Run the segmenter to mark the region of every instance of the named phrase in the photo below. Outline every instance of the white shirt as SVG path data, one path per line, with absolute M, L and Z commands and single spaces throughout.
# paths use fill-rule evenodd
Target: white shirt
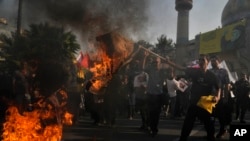
M 174 97 L 178 94 L 176 94 L 176 90 L 180 90 L 180 91 L 184 92 L 186 88 L 181 88 L 180 86 L 180 82 L 176 81 L 178 80 L 173 79 L 171 80 L 167 79 L 167 82 L 168 94 L 170 97 Z
M 143 86 L 146 87 L 148 82 L 148 74 L 144 72 L 141 73 L 135 76 L 134 81 L 133 85 L 134 83 L 134 87 L 139 87 Z M 140 77 L 144 77 L 144 79 L 141 79 L 140 81 Z

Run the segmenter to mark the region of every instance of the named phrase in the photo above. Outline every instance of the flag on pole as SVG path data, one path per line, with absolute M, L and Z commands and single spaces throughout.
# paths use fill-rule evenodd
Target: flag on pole
M 88 53 L 83 54 L 81 51 L 77 58 L 76 61 L 77 59 L 77 63 L 78 67 L 87 68 L 89 68 L 89 57 Z
M 200 66 L 199 65 L 199 61 L 197 60 L 193 60 L 195 61 L 188 62 L 187 67 L 190 68 L 199 68 Z

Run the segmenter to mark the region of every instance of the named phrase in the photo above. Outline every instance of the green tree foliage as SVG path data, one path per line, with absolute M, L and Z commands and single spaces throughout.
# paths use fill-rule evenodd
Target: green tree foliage
M 0 57 L 6 59 L 0 64 L 1 70 L 5 69 L 7 71 L 12 72 L 18 68 L 22 61 L 32 62 L 36 62 L 38 68 L 37 72 L 39 75 L 41 86 L 47 89 L 47 91 L 52 91 L 60 86 L 58 85 L 63 85 L 68 78 L 69 74 L 73 74 L 71 71 L 74 66 L 73 61 L 75 53 L 80 49 L 80 45 L 76 42 L 76 36 L 71 32 L 67 32 L 61 27 L 55 27 L 46 23 L 42 24 L 31 24 L 29 30 L 25 30 L 19 37 L 14 33 L 9 37 L 3 34 L 0 35 L 0 41 L 2 41 L 0 53 Z
M 155 45 L 156 47 L 154 51 L 164 57 L 168 55 L 168 53 L 174 50 L 175 49 L 175 45 L 172 39 L 167 38 L 167 36 L 163 34 L 161 36 L 157 38 L 157 42 L 158 41 Z
M 44 24 L 37 24 L 39 25 L 34 24 L 30 25 L 30 29 L 25 31 L 21 36 L 17 36 L 13 33 L 11 38 L 4 34 L 0 35 L 0 39 L 3 43 L 1 47 L 1 52 L 0 57 L 4 58 L 8 62 L 17 63 L 23 60 L 36 60 L 40 63 L 47 62 L 71 62 L 74 57 L 74 55 L 80 48 L 80 47 L 76 40 L 76 36 L 71 33 L 73 32 L 65 32 L 63 28 L 59 28 L 46 23 Z
M 141 40 L 135 43 L 135 50 L 138 50 L 136 49 L 140 47 L 138 46 L 141 46 L 147 49 L 151 49 L 150 50 L 154 48 L 154 45 L 153 45 L 148 42 L 144 40 Z M 140 60 L 144 58 L 144 51 L 146 50 L 141 49 L 141 50 L 136 56 L 134 60 Z

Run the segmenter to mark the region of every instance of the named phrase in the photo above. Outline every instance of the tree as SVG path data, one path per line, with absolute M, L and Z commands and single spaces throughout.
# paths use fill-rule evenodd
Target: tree
M 175 51 L 175 44 L 174 44 L 172 39 L 167 38 L 167 36 L 162 34 L 159 38 L 157 38 L 158 43 L 155 44 L 156 47 L 154 51 L 164 57 L 169 55 L 169 53 L 173 51 L 174 49 Z
M 76 42 L 76 36 L 70 32 L 65 32 L 64 28 L 52 26 L 47 23 L 42 24 L 34 24 L 30 25 L 30 29 L 25 31 L 21 36 L 15 36 L 15 33 L 12 33 L 11 38 L 3 34 L 0 35 L 0 41 L 2 41 L 0 57 L 6 59 L 0 65 L 0 66 L 8 71 L 12 72 L 17 69 L 21 61 L 26 61 L 28 62 L 36 60 L 38 67 L 38 71 L 40 74 L 40 82 L 44 84 L 44 87 L 53 90 L 60 85 L 66 82 L 70 70 L 67 66 L 72 66 L 75 53 L 80 49 L 80 45 Z M 47 83 L 49 82 L 55 82 L 53 83 Z

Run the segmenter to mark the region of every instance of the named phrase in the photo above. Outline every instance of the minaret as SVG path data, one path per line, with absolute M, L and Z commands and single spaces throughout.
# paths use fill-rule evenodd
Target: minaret
M 193 0 L 176 0 L 175 3 L 175 8 L 178 12 L 177 30 L 176 47 L 176 62 L 181 65 L 185 62 L 183 62 L 185 59 L 185 46 L 187 46 L 189 41 L 189 11 L 192 9 L 193 5 Z

